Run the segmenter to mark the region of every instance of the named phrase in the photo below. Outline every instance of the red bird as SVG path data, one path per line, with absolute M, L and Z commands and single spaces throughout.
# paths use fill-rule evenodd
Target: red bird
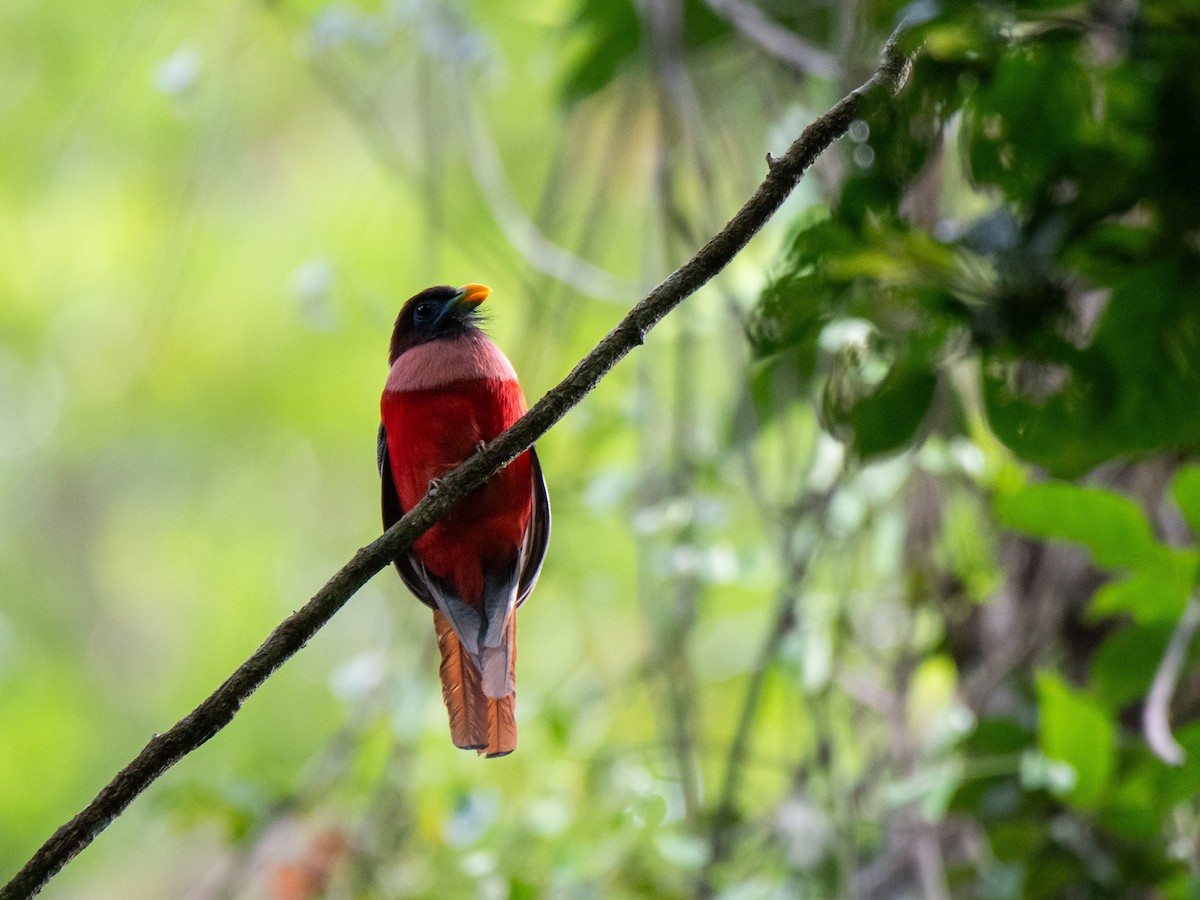
M 516 747 L 515 700 L 516 611 L 533 589 L 545 555 L 550 531 L 550 507 L 538 457 L 532 446 L 482 487 L 469 494 L 395 562 L 404 583 L 417 598 L 431 608 L 441 656 L 440 676 L 454 744 L 492 757 L 510 754 Z M 469 284 L 461 288 L 437 285 L 407 300 L 396 321 L 390 344 L 389 373 L 382 397 L 377 455 L 382 481 L 383 522 L 385 529 L 413 507 L 435 482 L 518 420 L 528 408 L 510 361 L 480 329 L 478 307 L 491 293 L 485 285 Z

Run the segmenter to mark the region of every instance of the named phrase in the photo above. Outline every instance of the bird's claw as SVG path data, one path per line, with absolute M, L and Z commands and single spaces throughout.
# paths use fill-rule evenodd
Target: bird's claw
M 444 477 L 430 479 L 428 485 L 427 494 L 431 496 L 436 495 L 441 488 L 444 482 Z M 480 440 L 475 446 L 475 450 L 476 454 L 482 453 L 487 448 L 487 441 Z

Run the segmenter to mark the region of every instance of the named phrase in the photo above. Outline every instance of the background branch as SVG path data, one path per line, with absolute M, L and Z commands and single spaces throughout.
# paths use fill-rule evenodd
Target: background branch
M 812 162 L 858 118 L 869 100 L 899 89 L 906 65 L 893 35 L 873 76 L 805 128 L 783 157 L 774 160 L 762 184 L 729 222 L 701 250 L 642 299 L 557 386 L 545 395 L 519 422 L 446 477 L 436 493 L 428 495 L 378 539 L 362 549 L 299 610 L 278 626 L 257 650 L 199 706 L 163 734 L 155 735 L 135 758 L 77 816 L 59 829 L 0 891 L 0 900 L 15 900 L 33 895 L 169 767 L 209 740 L 232 720 L 245 700 L 285 661 L 298 651 L 372 576 L 390 563 L 454 505 L 525 450 L 586 396 L 621 359 L 644 341 L 646 333 L 681 302 L 720 272 L 779 208 Z
M 716 893 L 715 873 L 731 852 L 731 834 L 738 824 L 737 802 L 745 764 L 749 754 L 752 728 L 765 691 L 767 678 L 788 636 L 797 626 L 796 606 L 811 563 L 816 554 L 819 541 L 815 539 L 806 546 L 799 548 L 795 531 L 802 516 L 812 514 L 823 521 L 831 492 L 827 491 L 806 503 L 802 501 L 784 516 L 784 543 L 781 562 L 787 574 L 778 594 L 768 630 L 761 643 L 741 705 L 736 726 L 726 756 L 723 775 L 708 833 L 708 857 L 698 880 L 695 895 L 699 900 L 714 897 Z
M 1184 751 L 1172 734 L 1170 724 L 1170 705 L 1189 646 L 1200 623 L 1200 599 L 1193 597 L 1186 607 L 1170 639 L 1158 666 L 1143 711 L 1142 720 L 1143 730 L 1147 743 L 1153 752 L 1166 763 L 1177 766 L 1182 765 L 1186 759 Z
M 728 22 L 745 38 L 770 55 L 806 74 L 829 78 L 840 76 L 840 68 L 835 57 L 814 44 L 777 23 L 756 6 L 743 0 L 705 0 L 710 9 Z

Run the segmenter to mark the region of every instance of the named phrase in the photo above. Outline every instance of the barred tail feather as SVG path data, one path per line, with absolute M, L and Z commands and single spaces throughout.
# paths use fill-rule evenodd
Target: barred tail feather
M 493 718 L 490 701 L 484 695 L 479 672 L 462 647 L 449 619 L 439 610 L 433 610 L 433 616 L 441 660 L 439 672 L 442 685 L 443 699 L 447 709 L 452 742 L 459 748 L 482 751 L 491 746 L 491 722 Z

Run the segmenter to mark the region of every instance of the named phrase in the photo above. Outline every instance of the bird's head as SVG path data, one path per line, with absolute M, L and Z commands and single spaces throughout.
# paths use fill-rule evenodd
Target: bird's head
M 393 363 L 406 350 L 425 342 L 467 333 L 477 328 L 480 318 L 478 307 L 490 294 L 490 288 L 480 284 L 468 284 L 458 288 L 447 286 L 436 286 L 425 289 L 408 300 L 402 308 L 395 323 L 390 347 L 389 364 Z

